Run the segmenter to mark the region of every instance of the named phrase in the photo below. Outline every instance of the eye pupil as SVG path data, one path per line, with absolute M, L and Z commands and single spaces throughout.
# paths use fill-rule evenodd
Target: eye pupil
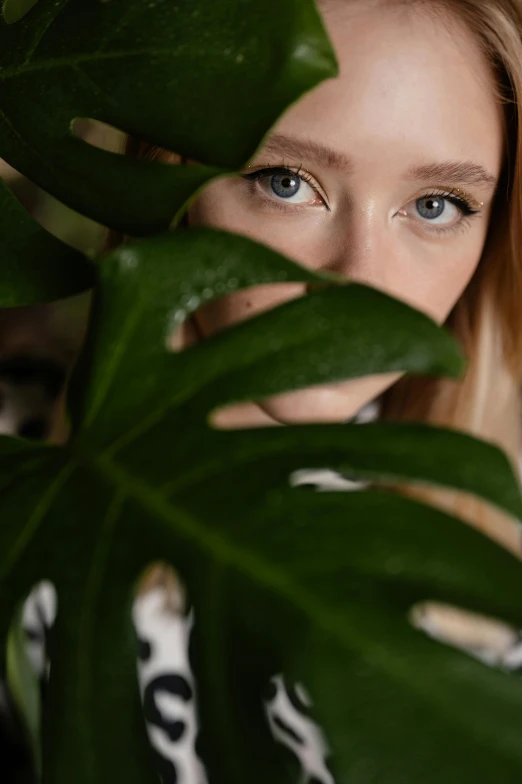
M 429 220 L 432 220 L 440 216 L 443 212 L 445 208 L 445 200 L 441 197 L 424 197 L 417 200 L 416 204 L 419 214 L 423 217 Z
M 281 198 L 288 198 L 295 195 L 299 190 L 301 183 L 300 178 L 294 175 L 294 176 L 284 173 L 279 173 L 272 176 L 271 181 L 271 186 L 274 193 Z

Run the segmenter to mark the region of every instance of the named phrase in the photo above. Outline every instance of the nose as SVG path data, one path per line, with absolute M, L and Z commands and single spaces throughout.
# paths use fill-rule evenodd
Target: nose
M 325 271 L 333 272 L 348 279 L 388 291 L 393 289 L 394 247 L 387 219 L 377 215 L 369 208 L 360 209 L 350 215 L 333 235 L 321 268 Z

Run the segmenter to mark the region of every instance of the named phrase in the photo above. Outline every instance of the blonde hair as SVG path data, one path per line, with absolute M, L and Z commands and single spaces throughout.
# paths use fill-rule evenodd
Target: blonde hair
M 505 163 L 497 191 L 488 234 L 477 270 L 445 324 L 463 347 L 468 359 L 468 368 L 462 380 L 405 376 L 383 395 L 382 418 L 397 421 L 420 421 L 465 431 L 477 437 L 493 442 L 505 451 L 518 475 L 521 445 L 521 405 L 519 384 L 522 368 L 522 175 L 520 108 L 522 104 L 522 0 L 397 0 L 384 0 L 405 7 L 422 6 L 425 10 L 447 20 L 447 14 L 456 13 L 474 35 L 491 65 L 497 97 L 504 110 Z M 435 503 L 474 525 L 517 554 L 522 554 L 520 524 L 483 502 L 466 494 L 433 488 L 401 486 L 399 491 Z M 144 142 L 127 139 L 126 154 L 171 162 L 180 162 L 180 156 Z M 118 244 L 118 238 L 112 235 L 110 245 Z

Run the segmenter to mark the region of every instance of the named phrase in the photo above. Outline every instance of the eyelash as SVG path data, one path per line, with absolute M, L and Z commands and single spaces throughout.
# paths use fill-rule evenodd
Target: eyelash
M 454 233 L 468 225 L 471 219 L 481 213 L 481 209 L 474 209 L 466 198 L 457 194 L 455 190 L 437 190 L 428 192 L 415 199 L 444 198 L 458 208 L 462 214 L 461 220 L 455 226 L 435 228 L 424 221 L 420 222 L 425 224 L 427 232 L 439 235 Z M 314 179 L 308 172 L 289 166 L 267 166 L 248 173 L 242 173 L 242 177 L 255 187 L 255 183 L 265 177 L 281 174 L 293 174 L 311 186 L 314 191 L 323 201 L 327 205 L 318 185 Z M 270 200 L 271 206 L 280 211 L 288 211 L 289 207 L 280 202 Z M 299 205 L 288 205 L 292 207 L 299 209 Z

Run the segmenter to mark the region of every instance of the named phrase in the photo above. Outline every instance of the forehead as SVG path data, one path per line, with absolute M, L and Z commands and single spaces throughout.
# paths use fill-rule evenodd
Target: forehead
M 415 6 L 395 8 L 386 3 L 355 0 L 330 0 L 321 8 L 326 26 L 335 49 L 340 69 L 339 77 L 322 83 L 289 109 L 276 126 L 283 133 L 318 140 L 352 156 L 365 172 L 373 165 L 382 173 L 382 166 L 391 170 L 405 162 L 460 158 L 474 159 L 496 174 L 500 171 L 503 151 L 502 112 L 495 96 L 489 64 L 474 36 L 457 17 L 447 11 L 446 18 L 429 14 Z

